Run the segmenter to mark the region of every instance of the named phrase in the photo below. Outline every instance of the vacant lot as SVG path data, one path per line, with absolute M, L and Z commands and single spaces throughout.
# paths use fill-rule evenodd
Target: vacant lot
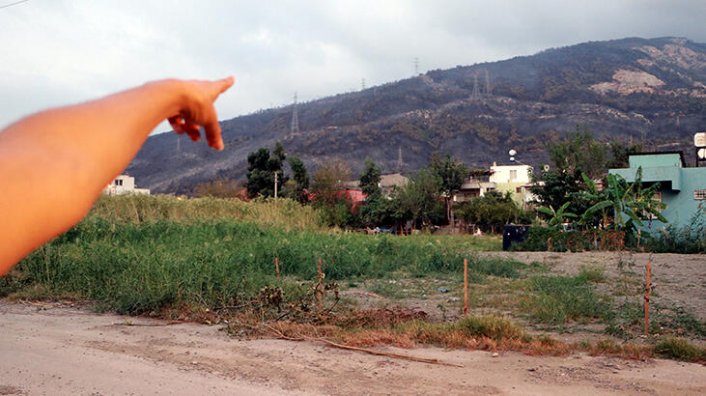
M 377 350 L 435 359 L 454 366 L 422 363 L 331 348 L 321 343 L 265 339 L 241 340 L 232 338 L 215 326 L 92 313 L 81 309 L 50 303 L 21 304 L 0 302 L 0 356 L 0 394 L 11 395 L 107 395 L 132 394 L 357 395 L 411 394 L 422 395 L 475 395 L 496 394 L 535 395 L 558 394 L 587 395 L 661 394 L 698 395 L 706 393 L 706 370 L 702 365 L 664 360 L 625 360 L 609 357 L 592 357 L 582 353 L 561 357 L 535 357 L 513 352 L 501 352 L 495 357 L 489 352 L 423 348 L 405 349 L 384 347 Z
M 0 344 L 3 358 L 0 368 L 0 394 L 35 393 L 97 394 L 138 393 L 233 393 L 426 394 L 670 392 L 703 393 L 706 328 L 706 282 L 704 255 L 654 255 L 623 253 L 498 253 L 499 239 L 486 237 L 418 235 L 408 237 L 372 236 L 318 228 L 315 213 L 290 202 L 245 203 L 223 200 L 131 197 L 101 200 L 87 220 L 29 256 L 0 282 L 0 325 L 5 336 Z M 643 337 L 644 268 L 649 259 L 652 266 L 649 337 Z M 463 258 L 469 258 L 470 296 L 469 316 L 463 316 Z M 131 316 L 103 315 L 89 312 L 115 312 Z M 415 360 L 389 354 L 400 350 Z M 657 357 L 696 363 L 662 362 Z M 436 362 L 419 362 L 420 357 L 434 358 Z

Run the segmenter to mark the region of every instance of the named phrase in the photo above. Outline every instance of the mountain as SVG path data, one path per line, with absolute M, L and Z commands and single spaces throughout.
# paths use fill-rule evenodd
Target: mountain
M 222 121 L 226 151 L 214 152 L 205 145 L 177 141 L 186 138 L 170 133 L 151 136 L 127 170 L 143 186 L 158 192 L 188 193 L 199 183 L 219 178 L 244 179 L 247 168 L 247 154 L 261 147 L 271 147 L 280 140 L 288 153 L 301 157 L 310 171 L 332 159 L 346 160 L 356 173 L 362 168 L 364 159 L 371 158 L 387 172 L 397 171 L 399 151 L 403 158 L 403 172 L 410 173 L 426 165 L 432 152 L 450 153 L 470 166 L 489 166 L 493 161 L 507 162 L 509 148 L 517 149 L 520 162 L 539 164 L 546 160 L 545 142 L 580 127 L 589 129 L 599 138 L 635 139 L 644 141 L 654 148 L 689 147 L 693 132 L 706 129 L 706 45 L 679 38 L 631 38 L 611 41 L 591 42 L 543 51 L 535 55 L 444 70 L 433 70 L 415 77 L 363 90 L 298 104 L 299 132 L 291 132 L 292 106 L 273 109 Z

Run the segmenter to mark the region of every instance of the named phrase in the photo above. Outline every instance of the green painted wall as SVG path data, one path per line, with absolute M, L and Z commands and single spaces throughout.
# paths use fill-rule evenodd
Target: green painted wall
M 683 168 L 679 154 L 667 153 L 669 154 L 658 154 L 630 156 L 630 168 L 610 169 L 609 173 L 619 175 L 631 182 L 635 180 L 638 166 L 643 168 L 643 182 L 659 182 L 662 195 L 662 202 L 668 205 L 662 213 L 669 221 L 669 224 L 678 227 L 690 225 L 692 218 L 699 210 L 701 204 L 701 210 L 706 210 L 706 200 L 697 200 L 694 196 L 695 190 L 706 190 L 706 168 Z M 658 230 L 666 226 L 658 221 L 653 221 L 652 230 Z

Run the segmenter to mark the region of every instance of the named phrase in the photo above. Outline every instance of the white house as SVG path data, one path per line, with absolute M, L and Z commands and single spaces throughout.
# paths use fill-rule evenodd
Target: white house
M 107 186 L 104 188 L 103 192 L 108 195 L 136 194 L 150 195 L 150 189 L 135 188 L 135 178 L 127 175 L 119 175 Z
M 520 164 L 506 165 L 498 165 L 495 161 L 490 168 L 492 173 L 488 181 L 495 183 L 496 190 L 503 193 L 510 192 L 517 203 L 524 206 L 536 198 L 530 191 L 532 184 L 532 166 Z

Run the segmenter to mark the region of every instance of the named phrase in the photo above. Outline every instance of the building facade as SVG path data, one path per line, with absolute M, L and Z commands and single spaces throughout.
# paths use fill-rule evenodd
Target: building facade
M 679 227 L 690 225 L 693 217 L 700 210 L 706 210 L 706 168 L 686 167 L 682 152 L 665 152 L 663 153 L 646 153 L 630 154 L 629 159 L 629 168 L 610 169 L 608 173 L 619 175 L 629 182 L 635 182 L 638 169 L 642 168 L 642 184 L 648 184 L 659 183 L 659 193 L 656 198 L 661 200 L 666 206 L 662 213 L 672 226 Z M 652 228 L 658 230 L 666 225 L 653 219 Z
M 150 195 L 150 190 L 148 189 L 136 188 L 135 182 L 135 178 L 127 175 L 118 175 L 109 185 L 104 188 L 103 193 L 109 195 L 137 194 Z
M 504 194 L 507 192 L 511 193 L 513 200 L 522 207 L 526 207 L 531 202 L 535 200 L 536 196 L 531 193 L 530 189 L 532 185 L 532 174 L 533 168 L 528 165 L 517 164 L 509 165 L 498 165 L 494 162 L 490 169 L 492 172 L 489 181 L 495 184 L 496 190 Z

